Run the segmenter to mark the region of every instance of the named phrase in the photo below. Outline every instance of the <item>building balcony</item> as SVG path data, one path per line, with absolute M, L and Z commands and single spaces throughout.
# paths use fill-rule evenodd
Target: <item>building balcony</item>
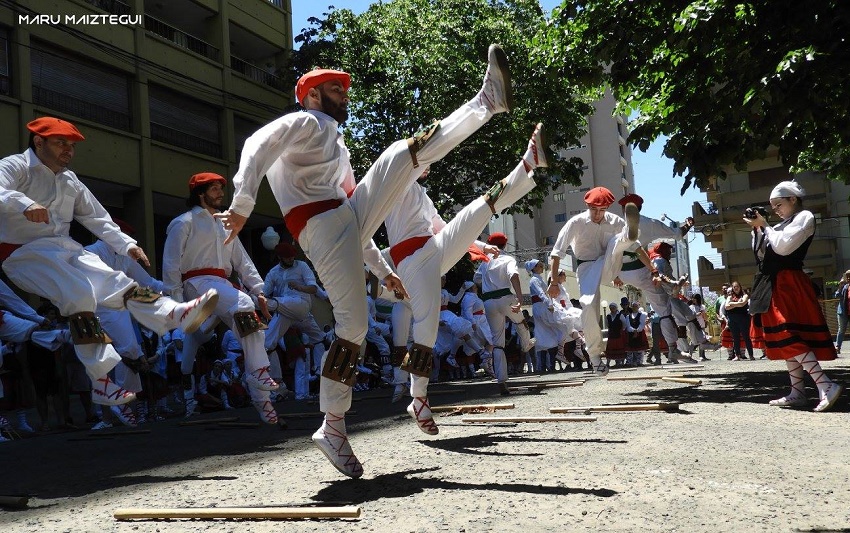
M 106 12 L 117 15 L 127 15 L 131 14 L 131 6 L 118 0 L 83 0 L 86 2 Z
M 53 90 L 33 85 L 33 103 L 37 105 L 52 109 L 60 112 L 96 122 L 100 124 L 127 131 L 131 131 L 131 119 L 129 112 L 123 113 L 69 96 Z
M 266 71 L 246 61 L 235 56 L 231 56 L 231 66 L 232 70 L 241 74 L 250 79 L 268 86 L 280 91 L 285 91 L 283 80 L 274 74 Z
M 155 122 L 151 122 L 151 139 L 169 144 L 195 152 L 212 156 L 218 158 L 222 157 L 221 143 L 193 135 Z
M 182 48 L 184 48 L 216 62 L 220 62 L 220 50 L 212 45 L 200 39 L 178 29 L 158 19 L 146 14 L 144 17 L 144 26 L 147 31 L 163 38 L 173 43 Z

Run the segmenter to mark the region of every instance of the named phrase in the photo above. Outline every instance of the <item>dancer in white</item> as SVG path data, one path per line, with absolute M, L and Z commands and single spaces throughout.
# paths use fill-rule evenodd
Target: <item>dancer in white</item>
M 250 296 L 234 287 L 228 279 L 236 271 L 242 283 L 258 300 L 261 310 L 268 316 L 266 300 L 263 291 L 264 284 L 253 263 L 238 239 L 225 243 L 226 232 L 221 222 L 213 217 L 224 204 L 225 178 L 217 174 L 206 172 L 193 175 L 188 182 L 190 195 L 187 201 L 190 210 L 172 220 L 168 227 L 163 253 L 163 280 L 166 289 L 177 299 L 213 290 L 218 291 L 219 299 L 213 314 L 238 335 L 244 352 L 246 377 L 252 402 L 262 421 L 276 425 L 279 418 L 269 397 L 269 391 L 278 389 L 278 384 L 269 377 L 269 360 L 264 347 L 266 326 L 260 321 Z M 187 375 L 191 379 L 194 352 L 189 353 L 184 343 L 183 359 L 181 366 L 185 381 Z
M 297 248 L 289 243 L 279 243 L 275 249 L 280 262 L 266 274 L 264 291 L 268 300 L 269 310 L 274 313 L 265 333 L 265 348 L 269 355 L 270 361 L 279 361 L 277 354 L 271 352 L 282 343 L 284 334 L 291 326 L 296 326 L 306 338 L 305 347 L 305 359 L 299 358 L 295 361 L 294 391 L 296 400 L 304 400 L 309 398 L 309 390 L 311 361 L 319 361 L 324 351 L 322 343 L 324 335 L 312 314 L 312 296 L 318 292 L 318 285 L 314 275 L 307 263 L 296 259 Z
M 143 389 L 139 373 L 142 366 L 143 351 L 137 338 L 130 313 L 125 309 L 111 309 L 103 305 L 97 305 L 96 314 L 105 332 L 112 340 L 112 345 L 121 357 L 121 361 L 115 368 L 115 380 L 118 385 L 127 390 L 137 393 Z M 95 254 L 107 265 L 114 270 L 122 272 L 142 286 L 148 287 L 156 293 L 161 293 L 163 289 L 162 282 L 152 277 L 139 263 L 124 255 L 118 254 L 105 241 L 99 240 L 84 249 Z M 119 406 L 113 406 L 111 410 L 125 426 L 136 426 L 136 417 L 130 403 Z M 128 224 L 116 218 L 115 222 L 124 233 L 132 237 L 136 231 Z
M 288 114 L 263 127 L 246 141 L 234 183 L 236 190 L 231 209 L 222 215 L 226 228 L 231 230 L 230 240 L 234 239 L 253 209 L 260 182 L 265 174 L 280 206 L 288 229 L 315 267 L 333 305 L 337 338 L 326 353 L 320 390 L 320 408 L 325 414 L 324 423 L 313 436 L 313 441 L 340 472 L 351 477 L 361 477 L 363 470 L 349 443 L 345 426 L 345 413 L 351 406 L 351 388 L 355 381 L 357 361 L 367 327 L 365 300 L 362 295 L 361 266 L 364 262 L 391 289 L 406 295 L 402 284 L 383 259 L 371 239 L 397 200 L 411 185 L 418 175 L 415 169 L 439 160 L 498 113 L 509 111 L 512 104 L 512 91 L 506 56 L 499 46 L 493 44 L 488 51 L 488 66 L 481 91 L 475 97 L 452 114 L 409 139 L 396 142 L 379 157 L 359 183 L 355 183 L 348 152 L 338 128 L 348 117 L 350 77 L 345 71 L 315 70 L 301 77 L 296 88 L 296 98 L 307 111 Z
M 481 264 L 475 274 L 474 281 L 481 284 L 486 317 L 494 339 L 493 355 L 496 378 L 502 395 L 510 395 L 506 382 L 508 378 L 508 366 L 505 351 L 505 320 L 515 323 L 521 349 L 525 354 L 535 346 L 528 328 L 520 311 L 523 297 L 516 260 L 517 259 L 503 252 L 508 239 L 503 233 L 497 232 L 489 236 L 487 243 L 495 246 L 500 250 L 490 260 Z
M 122 360 L 111 344 L 94 313 L 98 304 L 115 309 L 127 308 L 137 321 L 160 334 L 177 327 L 189 332 L 194 331 L 214 308 L 218 300 L 217 292 L 211 290 L 186 303 L 178 303 L 139 285 L 123 273 L 113 270 L 69 236 L 71 221 L 77 220 L 115 251 L 149 266 L 148 258 L 135 240 L 123 234 L 103 207 L 68 166 L 72 163 L 76 143 L 85 139 L 73 124 L 53 117 L 43 117 L 28 123 L 30 146 L 26 152 L 4 158 L 0 163 L 0 260 L 9 279 L 21 289 L 49 300 L 58 307 L 62 315 L 69 317 L 75 350 L 93 383 L 92 401 L 99 404 L 118 405 L 134 400 L 135 395 L 112 382 L 106 374 Z
M 488 375 L 495 378 L 493 359 L 494 338 L 486 318 L 484 303 L 479 296 L 479 287 L 472 281 L 466 281 L 463 286 L 465 293 L 461 301 L 461 316 L 472 322 L 473 332 L 473 337 L 485 348 L 481 354 L 481 366 Z M 475 370 L 474 367 L 470 369 L 474 375 Z
M 599 289 L 601 285 L 613 282 L 621 264 L 623 252 L 638 239 L 639 215 L 637 207 L 632 203 L 626 203 L 626 221 L 607 210 L 614 201 L 613 194 L 606 187 L 595 187 L 586 193 L 584 200 L 588 208 L 586 212 L 576 215 L 567 221 L 558 236 L 550 256 L 550 272 L 558 272 L 561 260 L 569 247 L 577 261 L 576 273 L 581 294 L 579 300 L 582 305 L 582 328 L 588 352 L 596 374 L 603 376 L 608 373 L 608 365 L 602 360 L 603 347 L 601 329 L 599 325 L 600 303 Z M 553 279 L 546 292 L 554 298 L 558 297 L 560 289 Z

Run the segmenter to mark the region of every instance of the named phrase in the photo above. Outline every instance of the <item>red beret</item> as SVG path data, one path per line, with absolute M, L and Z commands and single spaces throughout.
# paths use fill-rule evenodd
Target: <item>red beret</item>
M 644 201 L 642 197 L 633 193 L 631 193 L 626 195 L 617 202 L 624 207 L 628 203 L 634 203 L 639 209 L 643 206 Z
M 226 186 L 227 182 L 225 178 L 217 174 L 209 172 L 194 174 L 190 179 L 189 184 L 189 188 L 190 192 L 198 186 L 210 183 L 219 182 L 224 186 Z
M 596 207 L 608 207 L 616 200 L 609 189 L 599 186 L 601 187 L 596 187 L 588 191 L 585 195 L 584 200 L 586 204 Z
M 672 252 L 673 246 L 666 242 L 662 241 L 653 246 L 651 250 L 654 253 L 664 257 L 668 256 Z
M 128 235 L 135 235 L 136 231 L 134 227 L 125 221 L 116 217 L 112 217 L 113 222 L 119 227 L 122 232 Z
M 499 247 L 504 247 L 507 243 L 507 238 L 505 234 L 500 232 L 495 232 L 490 235 L 487 240 L 487 243 Z
M 280 258 L 292 258 L 296 257 L 297 253 L 297 249 L 292 244 L 283 242 L 279 244 L 275 247 L 275 251 Z
M 60 136 L 75 142 L 82 141 L 85 139 L 79 130 L 72 124 L 66 121 L 53 117 L 41 117 L 32 121 L 27 124 L 27 129 L 36 135 L 43 137 Z
M 351 82 L 350 76 L 347 72 L 327 69 L 314 69 L 301 77 L 298 81 L 296 87 L 296 97 L 298 102 L 303 105 L 303 101 L 310 89 L 328 81 L 337 80 L 341 81 L 346 91 L 350 88 Z

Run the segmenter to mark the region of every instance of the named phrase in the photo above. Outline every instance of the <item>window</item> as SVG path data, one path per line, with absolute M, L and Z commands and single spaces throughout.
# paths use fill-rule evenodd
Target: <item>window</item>
M 544 247 L 545 246 L 553 245 L 555 241 L 555 237 L 553 236 L 549 236 L 544 238 L 542 243 Z
M 553 200 L 557 202 L 563 202 L 565 198 L 565 197 L 564 193 L 555 193 L 553 196 Z
M 558 213 L 560 214 L 556 214 L 554 218 L 556 223 L 561 223 L 566 222 L 567 217 L 567 213 Z
M 33 41 L 31 52 L 31 71 L 33 98 L 33 103 L 115 128 L 131 131 L 129 77 L 120 72 L 93 62 L 80 56 L 73 55 L 44 43 Z
M 251 121 L 238 115 L 234 115 L 233 119 L 234 127 L 234 135 L 235 149 L 238 160 L 245 142 L 249 137 L 263 126 L 263 125 Z
M 0 26 L 0 94 L 7 95 L 11 95 L 10 73 L 11 75 L 10 62 L 9 35 L 9 29 Z
M 171 90 L 151 84 L 149 88 L 151 135 L 152 139 L 193 151 L 221 158 L 222 152 L 220 140 L 219 113 L 215 107 L 198 101 Z

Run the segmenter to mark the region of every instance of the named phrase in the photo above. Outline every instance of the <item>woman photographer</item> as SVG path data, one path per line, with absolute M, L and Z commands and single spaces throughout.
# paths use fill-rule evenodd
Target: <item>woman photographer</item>
M 839 284 L 834 296 L 838 300 L 837 307 L 838 330 L 835 341 L 837 352 L 840 353 L 845 333 L 850 315 L 850 301 L 847 300 L 850 295 L 850 269 L 844 273 L 844 274 Z
M 804 371 L 812 377 L 818 389 L 820 400 L 814 410 L 819 413 L 832 407 L 843 391 L 843 387 L 829 379 L 821 368 L 818 361 L 836 359 L 836 353 L 826 321 L 808 277 L 803 271 L 803 262 L 815 232 L 815 219 L 811 212 L 803 208 L 804 189 L 794 181 L 785 181 L 778 184 L 770 193 L 770 207 L 783 220 L 774 227 L 767 226 L 765 219 L 759 214 L 743 220 L 753 228 L 753 248 L 762 274 L 771 289 L 769 295 L 755 287 L 750 305 L 763 326 L 767 357 L 772 360 L 785 359 L 790 378 L 791 390 L 788 395 L 769 402 L 770 406 L 801 407 L 807 404 L 804 383 Z

